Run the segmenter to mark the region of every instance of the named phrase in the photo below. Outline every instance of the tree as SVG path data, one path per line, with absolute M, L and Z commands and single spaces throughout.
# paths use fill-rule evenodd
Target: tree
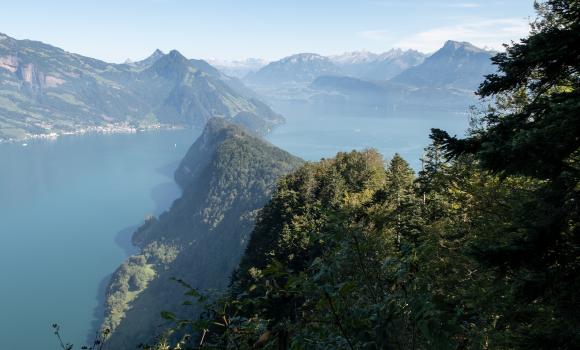
M 513 102 L 519 101 L 520 108 L 509 108 L 505 105 L 494 108 L 483 118 L 488 127 L 473 134 L 468 138 L 462 140 L 450 136 L 444 131 L 437 129 L 432 130 L 432 138 L 445 149 L 448 155 L 454 157 L 464 153 L 476 153 L 483 167 L 509 174 L 522 174 L 545 179 L 555 179 L 564 171 L 577 170 L 578 149 L 580 145 L 580 34 L 580 0 L 551 0 L 541 4 L 535 3 L 540 17 L 533 23 L 531 35 L 517 43 L 506 45 L 506 51 L 495 56 L 491 61 L 498 66 L 498 73 L 488 75 L 477 93 L 482 97 L 511 98 Z M 525 91 L 525 99 L 520 95 Z
M 533 23 L 530 36 L 506 47 L 506 52 L 499 54 L 492 59 L 498 67 L 498 73 L 487 76 L 477 92 L 484 98 L 495 98 L 496 104 L 482 117 L 483 127 L 475 130 L 466 139 L 458 139 L 441 130 L 434 129 L 431 136 L 437 146 L 442 148 L 449 159 L 457 159 L 463 155 L 473 155 L 475 162 L 484 169 L 500 175 L 507 181 L 516 174 L 527 177 L 536 184 L 530 187 L 530 194 L 521 204 L 509 204 L 510 220 L 501 225 L 501 244 L 490 241 L 485 244 L 474 245 L 472 253 L 484 267 L 498 271 L 498 277 L 510 283 L 498 286 L 489 292 L 512 302 L 512 306 L 503 310 L 501 316 L 503 327 L 511 335 L 503 339 L 505 345 L 530 348 L 580 348 L 580 313 L 578 295 L 580 284 L 580 229 L 579 191 L 580 187 L 580 21 L 580 0 L 550 0 L 535 6 L 540 17 Z

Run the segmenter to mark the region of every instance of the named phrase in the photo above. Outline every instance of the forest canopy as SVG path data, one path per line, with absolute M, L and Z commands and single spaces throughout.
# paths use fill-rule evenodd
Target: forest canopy
M 271 201 L 262 209 L 244 257 L 227 294 L 205 303 L 206 312 L 201 319 L 176 320 L 175 333 L 157 345 L 186 333 L 198 335 L 195 342 L 181 341 L 182 346 L 217 348 L 342 349 L 580 349 L 579 209 L 580 83 L 580 1 L 551 0 L 536 4 L 538 16 L 528 37 L 509 45 L 492 59 L 499 72 L 487 76 L 477 92 L 490 107 L 479 114 L 468 136 L 462 139 L 434 128 L 421 171 L 416 176 L 405 160 L 396 154 L 386 165 L 375 150 L 341 153 L 334 158 L 308 164 L 281 179 Z M 200 297 L 199 292 L 191 289 L 189 295 Z

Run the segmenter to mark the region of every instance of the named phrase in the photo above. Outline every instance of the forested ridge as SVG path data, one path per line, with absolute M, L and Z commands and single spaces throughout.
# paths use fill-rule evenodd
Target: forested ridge
M 278 178 L 302 164 L 301 160 L 259 138 L 244 128 L 233 124 L 222 118 L 213 118 L 208 121 L 202 134 L 190 149 L 176 171 L 175 177 L 183 192 L 170 209 L 158 217 L 150 217 L 133 235 L 133 243 L 140 248 L 140 252 L 130 257 L 115 271 L 108 285 L 105 304 L 106 310 L 101 329 L 107 332 L 107 346 L 111 349 L 133 349 L 140 343 L 152 342 L 157 334 L 167 328 L 158 315 L 163 311 L 196 316 L 198 308 L 182 309 L 181 291 L 172 279 L 179 277 L 187 280 L 198 288 L 207 289 L 213 288 L 222 289 L 227 287 L 229 276 L 237 265 L 247 243 L 257 211 L 267 202 Z
M 549 0 L 536 5 L 538 14 L 529 37 L 506 46 L 506 50 L 492 58 L 499 72 L 488 76 L 477 92 L 490 107 L 477 113 L 468 136 L 462 139 L 434 129 L 419 173 L 415 175 L 404 159 L 396 155 L 386 163 L 374 149 L 339 153 L 335 158 L 305 165 L 280 179 L 270 202 L 261 210 L 245 253 L 226 293 L 217 296 L 187 285 L 182 299 L 203 304 L 206 312 L 190 319 L 164 312 L 164 318 L 175 323 L 174 329 L 161 337 L 154 349 L 208 348 L 241 349 L 260 348 L 303 349 L 580 349 L 579 253 L 580 129 L 579 67 L 580 63 L 580 1 L 571 0 Z

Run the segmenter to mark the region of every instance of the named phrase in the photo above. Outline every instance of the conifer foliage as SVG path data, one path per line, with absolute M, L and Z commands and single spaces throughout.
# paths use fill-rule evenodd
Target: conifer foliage
M 396 154 L 386 165 L 375 150 L 337 154 L 335 158 L 307 164 L 281 179 L 271 201 L 261 211 L 246 252 L 226 294 L 212 299 L 189 287 L 186 294 L 204 302 L 206 311 L 199 320 L 176 320 L 175 332 L 166 339 L 180 339 L 177 334 L 193 334 L 192 342 L 182 341 L 179 348 L 274 349 L 580 349 L 580 247 L 579 222 L 580 148 L 580 0 L 550 0 L 536 5 L 539 15 L 528 38 L 511 44 L 493 59 L 500 72 L 488 76 L 479 89 L 480 96 L 493 99 L 493 106 L 480 117 L 480 127 L 473 129 L 466 139 L 452 137 L 442 130 L 432 130 L 433 143 L 427 150 L 422 171 L 416 176 L 402 158 Z

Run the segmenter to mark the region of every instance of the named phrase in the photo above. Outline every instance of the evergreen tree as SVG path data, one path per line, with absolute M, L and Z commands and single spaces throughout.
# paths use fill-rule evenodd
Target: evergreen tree
M 511 335 L 504 343 L 512 346 L 534 348 L 580 348 L 580 337 L 575 329 L 580 329 L 580 311 L 577 291 L 580 287 L 580 264 L 577 259 L 580 254 L 579 214 L 580 142 L 580 0 L 550 0 L 536 5 L 539 15 L 529 37 L 506 47 L 506 52 L 498 54 L 493 60 L 500 73 L 488 76 L 479 89 L 479 94 L 484 97 L 496 97 L 498 102 L 483 119 L 484 127 L 474 131 L 467 139 L 457 139 L 440 130 L 433 130 L 432 137 L 436 144 L 444 149 L 448 157 L 454 159 L 464 154 L 473 154 L 481 166 L 505 177 L 511 175 L 523 175 L 539 181 L 525 202 L 510 208 L 512 216 L 508 224 L 497 225 L 506 239 L 473 246 L 473 252 L 486 267 L 501 270 L 500 278 L 510 278 L 512 282 L 506 285 L 498 285 L 492 292 L 514 302 L 499 315 L 505 328 Z
M 478 90 L 479 96 L 509 99 L 520 108 L 508 108 L 504 105 L 493 109 L 484 118 L 486 128 L 466 139 L 460 140 L 434 128 L 432 138 L 445 149 L 450 157 L 465 153 L 477 153 L 479 159 L 484 167 L 509 174 L 522 174 L 545 179 L 555 179 L 565 171 L 578 170 L 574 164 L 577 159 L 580 142 L 580 41 L 580 0 L 550 0 L 536 5 L 540 17 L 533 23 L 531 35 L 517 43 L 506 45 L 506 52 L 499 53 L 492 59 L 499 72 L 488 76 Z

